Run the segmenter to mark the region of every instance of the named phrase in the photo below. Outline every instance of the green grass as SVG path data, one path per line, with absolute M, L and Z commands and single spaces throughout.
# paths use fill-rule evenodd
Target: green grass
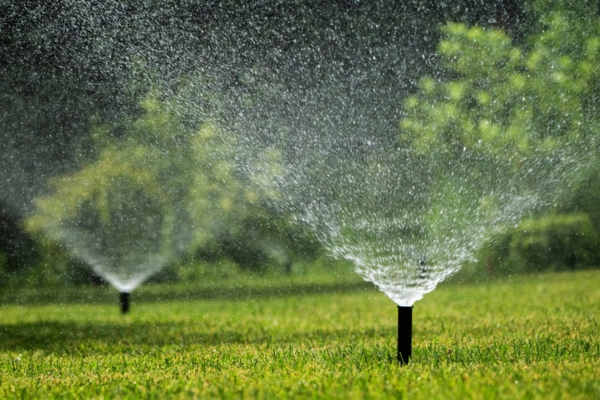
M 443 285 L 414 306 L 413 361 L 406 367 L 395 363 L 396 310 L 394 304 L 378 291 L 362 286 L 336 292 L 324 284 L 326 292 L 273 289 L 276 285 L 262 285 L 273 290 L 251 292 L 252 283 L 245 285 L 245 295 L 232 298 L 190 299 L 174 296 L 164 302 L 134 302 L 130 316 L 119 316 L 117 305 L 98 302 L 45 305 L 4 305 L 0 310 L 0 398 L 409 398 L 413 399 L 450 398 L 567 398 L 600 399 L 600 270 L 529 276 L 478 285 Z M 285 286 L 301 285 L 300 281 Z
M 287 295 L 301 295 L 313 293 L 351 292 L 372 287 L 370 283 L 366 282 L 348 268 L 337 273 L 318 273 L 283 275 L 285 274 L 261 274 L 240 272 L 237 276 L 219 277 L 212 276 L 194 283 L 172 283 L 167 285 L 158 283 L 147 283 L 142 285 L 133 292 L 134 300 L 140 302 L 161 302 L 173 300 L 216 299 L 240 300 L 251 298 L 280 296 Z M 17 291 L 5 286 L 0 293 L 0 304 L 14 304 L 85 303 L 114 303 L 119 294 L 107 284 L 102 286 L 48 287 L 19 287 Z

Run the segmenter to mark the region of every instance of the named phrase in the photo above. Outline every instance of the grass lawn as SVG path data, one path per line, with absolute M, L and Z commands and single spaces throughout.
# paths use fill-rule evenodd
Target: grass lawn
M 420 399 L 565 398 L 600 399 L 600 271 L 528 276 L 477 285 L 446 284 L 414 305 L 413 361 L 406 367 L 395 363 L 396 307 L 386 296 L 364 285 L 350 285 L 339 291 L 294 290 L 301 282 L 295 282 L 288 291 L 247 291 L 245 296 L 186 299 L 170 295 L 160 302 L 134 301 L 130 316 L 119 315 L 116 291 L 113 303 L 69 303 L 53 305 L 3 305 L 0 310 L 0 398 L 401 398 Z

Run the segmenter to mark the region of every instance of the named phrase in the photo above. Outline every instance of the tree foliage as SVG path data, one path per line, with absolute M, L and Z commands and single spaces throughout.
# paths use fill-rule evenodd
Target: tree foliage
M 437 80 L 430 77 L 421 80 L 419 94 L 406 99 L 406 117 L 401 121 L 402 139 L 411 142 L 419 152 L 451 152 L 466 149 L 494 156 L 517 160 L 536 152 L 549 152 L 574 143 L 588 143 L 593 138 L 598 138 L 600 118 L 598 99 L 600 92 L 600 71 L 597 67 L 600 61 L 600 20 L 596 12 L 575 13 L 560 5 L 547 9 L 546 2 L 538 2 L 535 9 L 541 14 L 539 31 L 531 35 L 523 46 L 516 46 L 507 34 L 500 30 L 453 23 L 446 25 L 443 31 L 445 36 L 439 45 L 438 52 L 447 78 Z
M 439 204 L 444 210 L 448 208 L 447 193 L 464 193 L 449 203 L 456 205 L 469 195 L 481 202 L 467 213 L 488 216 L 495 211 L 501 217 L 497 220 L 511 226 L 504 233 L 492 232 L 490 242 L 478 253 L 485 267 L 492 271 L 503 269 L 526 271 L 550 268 L 556 269 L 588 266 L 598 260 L 596 245 L 600 226 L 597 222 L 598 186 L 598 155 L 600 151 L 600 49 L 600 16 L 597 2 L 542 1 L 532 3 L 529 10 L 538 21 L 525 38 L 516 42 L 502 30 L 456 23 L 447 24 L 442 30 L 444 35 L 438 46 L 438 53 L 443 73 L 436 77 L 429 76 L 422 79 L 417 93 L 405 101 L 405 117 L 400 124 L 400 141 L 435 165 L 438 159 L 450 160 L 451 169 L 438 168 L 435 172 L 438 186 L 444 187 Z M 531 194 L 540 203 L 558 201 L 553 211 L 563 215 L 552 214 L 519 222 L 505 217 L 521 205 L 511 203 L 511 191 L 524 203 Z M 441 225 L 440 218 L 434 217 L 431 225 Z M 496 205 L 488 202 L 495 195 Z M 460 171 L 463 164 L 468 171 Z
M 65 243 L 74 253 L 93 265 L 92 259 L 111 264 L 111 269 L 130 268 L 133 263 L 142 265 L 153 263 L 155 267 L 143 267 L 150 270 L 159 268 L 174 257 L 192 253 L 195 249 L 217 244 L 225 229 L 232 229 L 230 225 L 265 214 L 257 203 L 273 193 L 268 191 L 253 190 L 236 174 L 234 161 L 237 149 L 234 138 L 228 135 L 208 119 L 197 127 L 184 118 L 185 110 L 177 98 L 162 98 L 159 91 L 153 90 L 141 102 L 141 115 L 111 125 L 97 124 L 91 134 L 98 148 L 95 160 L 77 171 L 54 180 L 51 194 L 36 200 L 37 214 L 27 219 L 27 228 L 33 232 L 48 234 Z M 264 175 L 276 172 L 276 153 L 265 157 L 265 165 L 248 179 L 269 179 Z

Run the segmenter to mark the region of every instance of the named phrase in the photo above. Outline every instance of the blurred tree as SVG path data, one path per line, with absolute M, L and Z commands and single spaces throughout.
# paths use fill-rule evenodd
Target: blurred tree
M 95 267 L 117 275 L 122 270 L 140 268 L 159 269 L 174 256 L 174 230 L 178 221 L 178 204 L 182 202 L 193 177 L 184 170 L 191 165 L 191 147 L 187 136 L 187 132 L 168 109 L 168 104 L 159 102 L 157 93 L 151 93 L 142 102 L 143 113 L 138 119 L 126 120 L 114 127 L 100 124 L 96 125 L 91 136 L 96 143 L 96 161 L 75 172 L 54 181 L 52 195 L 36 200 L 37 213 L 26 220 L 26 227 L 33 232 L 45 233 L 67 244 L 70 251 Z M 129 134 L 121 137 L 117 134 L 121 130 L 126 130 Z
M 559 1 L 554 9 L 546 10 L 546 2 L 535 3 L 540 14 L 540 30 L 527 39 L 528 46 L 519 47 L 514 45 L 503 31 L 475 26 L 470 28 L 463 24 L 449 24 L 443 30 L 446 36 L 439 44 L 439 56 L 449 79 L 424 78 L 421 82 L 419 95 L 408 98 L 405 103 L 407 116 L 401 121 L 402 139 L 411 142 L 419 152 L 461 152 L 465 149 L 514 160 L 518 160 L 534 152 L 549 152 L 576 142 L 587 143 L 593 138 L 598 138 L 600 118 L 598 98 L 600 91 L 600 70 L 595 67 L 600 60 L 600 20 L 595 7 L 581 7 L 580 12 L 567 12 Z
M 600 145 L 600 71 L 597 66 L 600 62 L 600 17 L 597 1 L 568 2 L 540 0 L 532 3 L 530 11 L 539 21 L 519 46 L 501 30 L 450 22 L 443 28 L 444 38 L 439 42 L 438 53 L 445 72 L 437 77 L 427 77 L 421 80 L 419 92 L 405 100 L 406 114 L 400 124 L 400 141 L 431 162 L 432 167 L 446 164 L 432 162 L 440 159 L 459 160 L 467 167 L 467 171 L 437 169 L 433 173 L 441 182 L 456 181 L 449 189 L 482 198 L 481 206 L 487 214 L 494 206 L 486 203 L 485 193 L 501 193 L 510 189 L 511 184 L 530 185 L 542 201 L 552 199 L 542 189 L 551 193 L 557 185 L 565 185 L 565 199 L 574 200 L 573 193 L 578 192 L 576 202 L 566 200 L 557 210 L 563 212 L 581 211 L 596 212 L 600 194 L 592 181 L 597 180 Z M 582 217 L 557 217 L 556 224 L 544 219 L 535 225 L 539 237 L 545 237 L 541 230 L 546 229 L 553 238 L 561 228 L 570 235 Z M 507 252 L 524 252 L 529 246 L 515 241 L 532 239 L 526 236 L 514 234 L 511 250 L 507 248 L 505 256 L 515 258 Z M 589 221 L 597 221 L 597 216 L 591 214 L 582 237 L 590 237 L 590 243 L 594 243 L 600 225 L 589 226 Z M 506 170 L 519 171 L 520 182 L 500 180 Z M 467 180 L 477 186 L 481 182 L 480 190 L 465 186 L 466 180 L 455 176 L 480 178 Z M 566 183 L 558 168 L 571 169 Z M 512 240 L 500 238 L 497 242 L 506 245 Z M 580 259 L 590 260 L 595 258 L 587 254 Z M 519 259 L 536 259 L 520 254 Z M 489 254 L 499 254 L 503 251 L 488 251 Z M 582 180 L 573 186 L 571 180 Z
M 264 201 L 278 196 L 267 182 L 278 173 L 278 153 L 272 150 L 262 153 L 261 161 L 243 169 L 235 169 L 240 150 L 233 136 L 217 128 L 214 122 L 206 119 L 197 129 L 198 115 L 187 118 L 186 89 L 171 97 L 165 97 L 156 89 L 141 100 L 142 114 L 112 125 L 96 124 L 91 135 L 96 144 L 96 160 L 75 172 L 54 180 L 52 194 L 36 200 L 36 214 L 26 220 L 27 229 L 32 232 L 46 234 L 67 243 L 74 253 L 89 262 L 90 257 L 110 257 L 114 268 L 142 261 L 153 254 L 163 262 L 175 257 L 197 252 L 229 257 L 243 266 L 258 268 L 267 261 L 270 253 L 281 251 L 278 247 L 285 245 L 264 227 L 279 225 L 263 206 Z

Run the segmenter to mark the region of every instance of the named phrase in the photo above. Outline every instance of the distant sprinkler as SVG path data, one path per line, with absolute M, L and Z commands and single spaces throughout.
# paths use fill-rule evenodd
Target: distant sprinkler
M 126 314 L 129 312 L 130 306 L 130 293 L 125 292 L 121 292 L 120 295 L 120 302 L 121 310 L 122 314 Z

